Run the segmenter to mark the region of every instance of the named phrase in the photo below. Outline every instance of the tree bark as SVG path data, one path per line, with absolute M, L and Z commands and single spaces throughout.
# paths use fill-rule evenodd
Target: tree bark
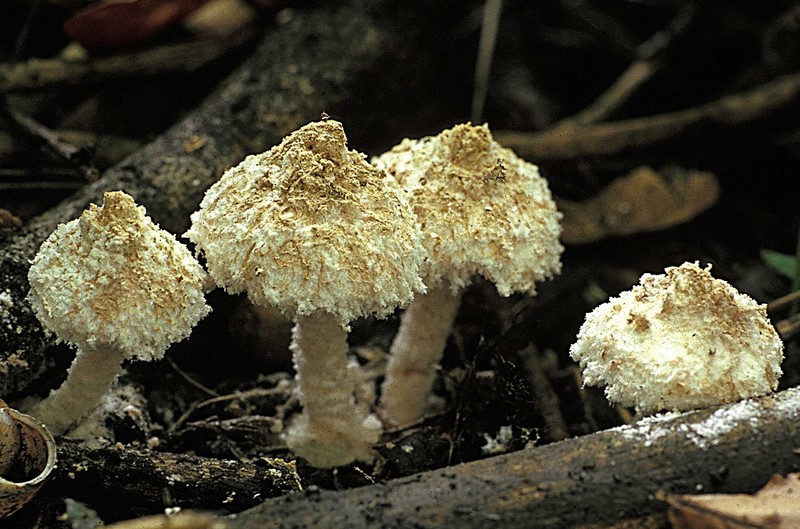
M 332 2 L 294 11 L 288 22 L 268 28 L 261 44 L 199 108 L 147 146 L 109 170 L 99 180 L 14 232 L 0 237 L 0 396 L 24 389 L 45 367 L 41 350 L 47 339 L 24 298 L 28 290 L 27 269 L 40 244 L 59 224 L 77 217 L 90 203 L 99 201 L 104 191 L 121 189 L 132 195 L 162 227 L 178 235 L 184 232 L 206 189 L 228 168 L 242 160 L 246 154 L 264 151 L 293 130 L 327 112 L 365 137 L 381 122 L 386 123 L 387 100 L 395 113 L 402 107 L 398 100 L 414 105 L 413 87 L 425 84 L 437 72 L 420 70 L 427 50 L 439 50 L 443 32 L 432 29 L 442 11 L 453 7 L 448 1 L 425 7 L 425 14 L 403 12 L 401 2 L 371 2 L 367 10 L 356 0 L 344 3 Z
M 488 529 L 505 528 L 564 528 L 593 523 L 600 524 L 627 517 L 640 516 L 664 510 L 666 506 L 653 498 L 655 493 L 738 492 L 750 493 L 760 488 L 773 474 L 797 471 L 800 463 L 796 450 L 800 443 L 800 388 L 795 388 L 770 396 L 707 410 L 647 418 L 638 423 L 556 443 L 356 489 L 341 491 L 313 491 L 272 499 L 228 521 L 229 529 L 262 529 L 298 527 L 366 529 L 392 527 Z

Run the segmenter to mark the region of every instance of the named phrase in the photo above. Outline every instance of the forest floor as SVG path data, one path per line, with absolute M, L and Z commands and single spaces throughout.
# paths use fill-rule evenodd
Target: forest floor
M 114 443 L 85 443 L 59 438 L 59 469 L 33 502 L 8 520 L 11 527 L 87 528 L 180 507 L 235 514 L 286 493 L 366 487 L 422 472 L 557 443 L 634 422 L 633 410 L 608 405 L 601 389 L 582 386 L 580 370 L 567 354 L 587 311 L 636 284 L 641 274 L 696 261 L 767 307 L 786 344 L 780 391 L 800 384 L 797 306 L 774 301 L 798 289 L 797 261 L 800 227 L 800 45 L 800 15 L 797 6 L 740 2 L 505 2 L 481 115 L 470 116 L 484 2 L 445 2 L 430 14 L 416 5 L 401 9 L 387 1 L 353 8 L 390 36 L 322 29 L 326 17 L 305 19 L 307 12 L 342 9 L 322 2 L 242 2 L 250 11 L 234 32 L 216 34 L 184 14 L 159 25 L 134 10 L 75 16 L 82 1 L 16 2 L 0 20 L 0 245 L 10 246 L 52 224 L 117 182 L 127 183 L 163 226 L 179 235 L 202 192 L 169 198 L 170 189 L 184 188 L 198 170 L 207 185 L 247 153 L 265 151 L 285 134 L 325 112 L 344 123 L 351 148 L 376 156 L 404 138 L 430 135 L 473 118 L 489 123 L 496 139 L 539 166 L 565 216 L 561 274 L 537 287 L 538 295 L 500 297 L 492 284 L 479 278 L 464 294 L 425 418 L 410 427 L 384 432 L 373 462 L 320 471 L 293 457 L 280 435 L 285 421 L 298 411 L 289 349 L 291 321 L 216 289 L 208 297 L 214 312 L 158 363 L 131 363 L 104 403 L 103 435 Z M 231 145 L 211 146 L 226 153 L 213 163 L 203 152 L 205 136 L 184 137 L 181 159 L 159 161 L 177 180 L 149 191 L 136 175 L 149 174 L 156 161 L 142 149 L 171 144 L 204 115 L 215 116 L 252 115 L 251 131 L 221 120 Z M 43 395 L 62 381 L 73 354 L 67 346 L 44 342 L 39 328 L 31 342 L 41 368 L 17 375 L 5 386 L 7 402 Z M 398 315 L 382 320 L 367 318 L 352 323 L 349 352 L 376 387 L 381 383 Z M 270 37 L 294 51 L 274 58 L 273 83 L 285 91 L 231 101 L 241 84 L 263 82 L 249 61 L 266 51 Z M 439 47 L 398 49 L 393 37 L 417 26 Z M 306 74 L 305 63 L 327 64 L 326 38 L 341 39 L 348 52 L 331 61 L 327 75 Z M 7 359 L 17 344 L 0 334 L 0 359 Z M 223 28 L 230 19 L 218 14 L 210 26 Z M 360 67 L 357 87 L 346 77 Z M 186 9 L 192 1 L 166 2 Z M 204 483 L 203 471 L 217 478 Z M 304 93 L 303 75 L 312 80 Z

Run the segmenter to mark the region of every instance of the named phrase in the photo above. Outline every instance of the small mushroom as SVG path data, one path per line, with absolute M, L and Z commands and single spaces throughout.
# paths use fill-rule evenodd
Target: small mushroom
M 55 467 L 57 451 L 53 436 L 41 422 L 16 410 L 6 407 L 4 402 L 0 401 L 0 519 L 9 516 L 21 508 L 35 496 Z
M 367 163 L 364 155 L 348 149 L 342 123 L 325 119 L 300 128 L 266 153 L 250 156 L 229 171 L 208 190 L 187 234 L 206 258 L 208 270 L 218 285 L 233 293 L 246 292 L 255 305 L 276 307 L 295 321 L 291 345 L 302 412 L 287 429 L 286 439 L 290 449 L 316 467 L 333 467 L 372 458 L 371 446 L 379 439 L 382 425 L 366 404 L 355 401 L 353 379 L 348 374 L 346 324 L 364 315 L 386 316 L 425 288 L 418 274 L 423 255 L 412 212 L 401 191 L 385 181 L 385 174 Z
M 57 339 L 75 346 L 77 353 L 64 383 L 31 409 L 31 413 L 57 434 L 62 434 L 89 412 L 110 387 L 122 369 L 123 359 L 159 360 L 171 344 L 187 337 L 195 324 L 212 310 L 205 302 L 204 291 L 207 276 L 190 252 L 170 234 L 158 228 L 128 194 L 119 191 L 105 193 L 103 206 L 92 205 L 77 219 L 59 226 L 42 245 L 32 264 L 28 276 L 31 288 L 28 299 L 36 315 L 46 329 L 56 335 Z
M 416 298 L 403 315 L 399 331 L 393 343 L 381 399 L 385 420 L 398 426 L 405 426 L 419 419 L 427 402 L 439 363 L 459 305 L 462 291 L 478 274 L 492 281 L 501 295 L 507 296 L 515 292 L 536 293 L 534 284 L 559 272 L 562 247 L 558 241 L 561 215 L 557 210 L 545 180 L 540 176 L 537 167 L 521 159 L 494 141 L 488 127 L 460 124 L 433 137 L 416 140 L 407 139 L 372 162 L 385 169 L 407 193 L 416 214 L 427 256 L 422 275 L 429 292 Z
M 667 268 L 664 275 L 643 274 L 638 285 L 601 305 L 588 314 L 569 355 L 581 365 L 585 385 L 606 385 L 605 393 L 610 402 L 633 407 L 641 414 L 650 414 L 662 410 L 686 410 L 718 405 L 765 394 L 775 390 L 782 372 L 783 344 L 767 318 L 766 308 L 722 280 L 711 277 L 710 266 L 704 270 L 695 263 L 685 263 L 680 266 Z

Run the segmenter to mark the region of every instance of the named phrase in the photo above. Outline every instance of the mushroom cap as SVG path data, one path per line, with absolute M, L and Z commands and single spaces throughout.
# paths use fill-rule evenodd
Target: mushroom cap
M 494 141 L 488 127 L 460 124 L 435 136 L 416 140 L 406 139 L 388 152 L 374 159 L 373 163 L 387 171 L 408 194 L 417 217 L 427 258 L 422 271 L 426 284 L 430 289 L 448 283 L 454 290 L 470 284 L 474 275 L 479 274 L 493 282 L 500 294 L 506 296 L 517 291 L 535 294 L 535 283 L 560 272 L 560 258 L 563 248 L 559 242 L 561 214 L 557 209 L 545 180 L 539 175 L 538 168 Z
M 60 340 L 81 347 L 112 347 L 129 359 L 151 360 L 161 358 L 169 345 L 187 337 L 195 324 L 212 310 L 205 302 L 204 292 L 207 276 L 187 248 L 153 222 L 128 194 L 117 191 L 105 193 L 102 207 L 92 204 L 79 218 L 59 226 L 42 245 L 32 263 L 28 276 L 30 288 L 28 299 L 42 325 Z
M 412 300 L 414 292 L 425 290 L 418 272 L 424 255 L 415 226 L 413 213 L 401 190 L 387 182 L 385 173 L 367 163 L 363 154 L 347 149 L 343 125 L 333 119 L 311 123 L 295 131 L 268 152 L 249 156 L 237 166 L 230 169 L 207 191 L 198 211 L 192 215 L 192 226 L 185 235 L 196 244 L 206 259 L 209 272 L 218 285 L 233 293 L 246 291 L 253 304 L 275 306 L 290 317 L 304 316 L 324 310 L 344 324 L 358 317 L 370 314 L 384 316 Z
M 585 385 L 606 385 L 606 396 L 610 402 L 633 407 L 643 414 L 664 410 L 685 410 L 722 404 L 765 394 L 776 389 L 781 372 L 783 343 L 766 317 L 766 308 L 722 280 L 713 278 L 709 267 L 703 270 L 695 263 L 685 263 L 681 266 L 667 268 L 665 275 L 644 274 L 638 285 L 603 304 L 588 315 L 569 354 L 582 366 Z

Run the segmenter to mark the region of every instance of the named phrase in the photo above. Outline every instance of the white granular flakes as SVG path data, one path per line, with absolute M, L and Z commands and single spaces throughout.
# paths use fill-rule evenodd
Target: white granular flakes
M 610 429 L 626 440 L 640 442 L 649 447 L 666 436 L 679 434 L 702 450 L 718 444 L 721 438 L 740 427 L 745 427 L 755 434 L 762 428 L 758 417 L 763 415 L 768 405 L 770 415 L 777 421 L 790 421 L 800 419 L 800 387 L 787 390 L 773 399 L 763 400 L 749 399 L 720 408 L 704 418 L 695 422 L 679 422 L 679 418 L 686 417 L 687 413 L 670 412 L 644 418 L 632 424 Z

